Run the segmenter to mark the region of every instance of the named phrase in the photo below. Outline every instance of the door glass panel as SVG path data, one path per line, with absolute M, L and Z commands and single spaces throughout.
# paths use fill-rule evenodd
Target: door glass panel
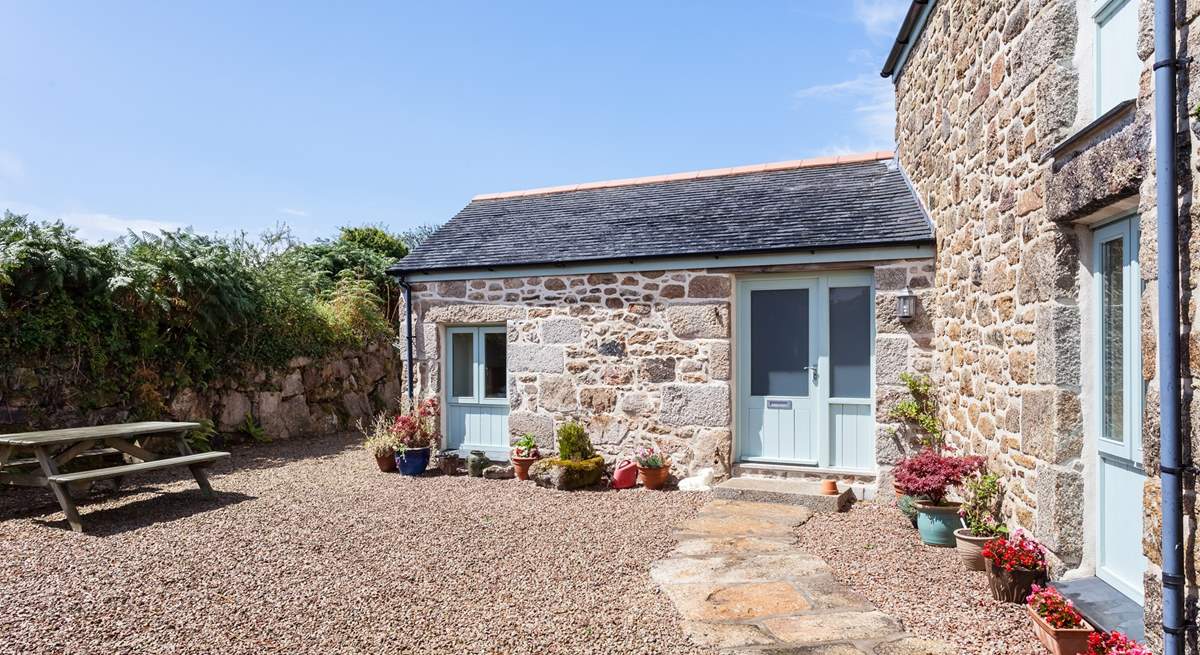
M 1123 101 L 1137 97 L 1142 62 L 1137 54 L 1138 32 L 1138 1 L 1127 0 L 1117 8 L 1106 12 L 1098 17 L 1095 48 L 1097 60 L 1096 64 L 1097 82 L 1097 115 L 1102 114 Z
M 460 398 L 469 397 L 474 397 L 474 335 L 470 333 L 453 333 L 451 337 L 452 381 L 452 396 Z
M 1117 442 L 1124 442 L 1124 325 L 1124 297 L 1123 278 L 1124 244 L 1122 239 L 1115 239 L 1101 244 L 1101 306 L 1100 345 L 1102 361 L 1102 436 L 1106 439 Z
M 829 289 L 829 301 L 831 396 L 838 398 L 870 398 L 870 358 L 871 350 L 870 335 L 871 319 L 869 286 L 854 287 L 833 287 Z
M 786 289 L 782 290 L 756 290 L 751 292 L 750 346 L 751 354 L 751 396 L 786 396 L 803 397 L 809 395 L 809 377 L 807 368 L 810 364 L 809 341 L 809 289 Z
M 507 334 L 495 332 L 487 332 L 483 334 L 484 352 L 484 397 L 489 398 L 504 398 L 506 394 L 506 354 Z

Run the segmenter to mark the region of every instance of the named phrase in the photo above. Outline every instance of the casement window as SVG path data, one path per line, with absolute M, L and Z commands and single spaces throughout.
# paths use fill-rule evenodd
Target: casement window
M 1095 54 L 1095 80 L 1096 116 L 1100 116 L 1122 102 L 1137 97 L 1139 77 L 1142 66 L 1137 54 L 1138 26 L 1138 0 L 1095 0 L 1095 11 L 1093 15 L 1095 26 L 1094 50 Z

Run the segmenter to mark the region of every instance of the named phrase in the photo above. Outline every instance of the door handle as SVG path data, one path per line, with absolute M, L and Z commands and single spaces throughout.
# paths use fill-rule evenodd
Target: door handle
M 818 368 L 813 366 L 807 366 L 803 369 L 810 371 L 812 374 L 812 381 L 814 385 L 819 383 L 819 377 Z

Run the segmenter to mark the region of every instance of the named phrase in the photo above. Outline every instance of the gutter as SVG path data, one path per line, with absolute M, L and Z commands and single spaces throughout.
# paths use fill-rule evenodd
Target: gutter
M 920 35 L 923 30 L 928 11 L 937 0 L 913 0 L 903 20 L 899 31 L 882 69 L 880 73 L 881 77 L 890 77 L 898 74 L 902 68 L 912 44 Z
M 1177 154 L 1177 72 L 1185 64 L 1177 57 L 1175 0 L 1154 0 L 1154 104 L 1157 230 L 1158 304 L 1158 369 L 1160 400 L 1161 555 L 1163 655 L 1183 655 L 1188 631 L 1185 613 L 1185 589 L 1183 539 L 1183 474 L 1192 468 L 1183 464 L 1180 434 L 1181 399 L 1179 281 Z

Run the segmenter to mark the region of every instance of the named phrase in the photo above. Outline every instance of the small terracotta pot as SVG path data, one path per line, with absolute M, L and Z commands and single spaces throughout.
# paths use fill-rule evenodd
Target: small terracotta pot
M 1027 610 L 1034 624 L 1034 629 L 1038 639 L 1052 655 L 1085 655 L 1088 650 L 1088 635 L 1093 632 L 1093 627 L 1084 620 L 1084 627 L 1071 629 L 1058 629 L 1050 625 L 1031 608 L 1027 606 Z
M 670 467 L 669 462 L 664 462 L 664 466 L 657 468 L 645 468 L 638 466 L 639 477 L 644 487 L 653 490 L 661 490 L 665 485 L 668 479 L 670 472 Z
M 375 458 L 379 470 L 383 472 L 395 472 L 397 469 L 394 453 L 389 452 L 389 454 L 382 456 L 376 456 Z
M 827 480 L 822 480 L 821 487 L 821 494 L 835 496 L 840 493 L 837 482 L 838 481 L 825 479 Z
M 1047 572 L 1043 570 L 1014 569 L 1010 571 L 994 566 L 991 560 L 985 559 L 985 568 L 987 572 L 989 585 L 994 599 L 1002 602 L 1025 603 L 1034 584 L 1045 585 Z
M 954 531 L 956 542 L 956 548 L 965 568 L 974 571 L 985 571 L 985 561 L 982 555 L 983 545 L 994 537 L 975 537 L 968 528 L 961 528 Z
M 522 480 L 528 480 L 528 472 L 531 464 L 539 459 L 538 457 L 519 457 L 513 456 L 511 459 L 517 479 Z

